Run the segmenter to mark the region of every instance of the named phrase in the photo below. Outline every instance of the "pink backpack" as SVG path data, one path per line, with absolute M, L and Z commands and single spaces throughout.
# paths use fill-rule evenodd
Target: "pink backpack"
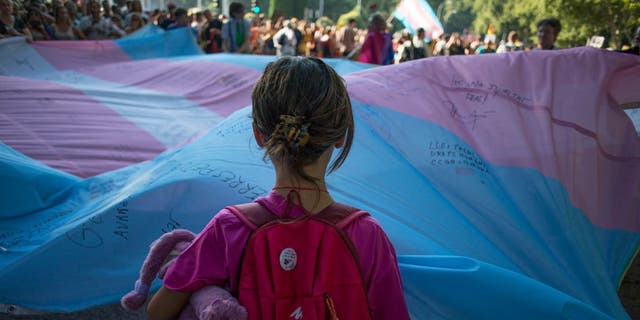
M 239 282 L 237 290 L 239 302 L 248 310 L 249 320 L 257 319 L 332 320 L 343 319 L 372 319 L 367 297 L 367 292 L 355 248 L 343 229 L 356 219 L 368 215 L 366 212 L 340 204 L 334 204 L 319 213 L 295 219 L 281 219 L 257 203 L 250 203 L 227 208 L 249 227 L 253 230 L 244 251 Z

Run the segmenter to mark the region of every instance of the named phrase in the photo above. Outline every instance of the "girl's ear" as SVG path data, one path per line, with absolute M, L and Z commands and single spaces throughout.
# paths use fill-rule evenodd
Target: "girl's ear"
M 344 144 L 346 136 L 347 135 L 343 135 L 338 141 L 335 145 L 336 148 L 341 148 Z
M 264 147 L 264 140 L 262 135 L 257 127 L 256 123 L 254 122 L 252 122 L 253 131 L 255 140 L 259 147 Z

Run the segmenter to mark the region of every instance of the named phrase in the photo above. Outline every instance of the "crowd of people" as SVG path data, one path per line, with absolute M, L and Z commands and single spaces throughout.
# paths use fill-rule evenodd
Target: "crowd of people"
M 192 12 L 169 3 L 166 10 L 143 11 L 141 0 L 115 0 L 114 5 L 108 0 L 90 0 L 77 2 L 69 0 L 26 0 L 20 1 L 0 0 L 0 37 L 24 36 L 29 41 L 54 40 L 97 40 L 121 38 L 135 32 L 147 24 L 152 24 L 165 30 L 180 28 L 192 28 L 203 51 L 207 53 L 225 52 L 276 55 L 297 55 L 321 57 L 344 57 L 363 62 L 383 65 L 403 62 L 432 56 L 480 54 L 539 49 L 546 50 L 556 49 L 555 42 L 561 30 L 561 22 L 553 18 L 541 20 L 537 25 L 537 44 L 520 42 L 517 31 L 511 31 L 505 40 L 497 41 L 491 27 L 485 36 L 462 33 L 428 34 L 422 27 L 412 32 L 406 29 L 394 32 L 389 20 L 376 13 L 370 15 L 367 28 L 357 28 L 353 18 L 345 26 L 325 25 L 276 14 L 269 20 L 264 14 L 252 15 L 250 20 L 245 14 L 246 8 L 240 3 L 231 3 L 228 16 L 215 14 L 209 10 Z M 640 27 L 633 45 L 627 52 L 637 54 L 640 37 Z

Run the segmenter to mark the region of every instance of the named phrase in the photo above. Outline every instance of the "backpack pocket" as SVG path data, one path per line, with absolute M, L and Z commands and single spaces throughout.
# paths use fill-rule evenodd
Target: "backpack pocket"
M 327 309 L 325 301 L 325 295 L 315 295 L 317 296 L 302 298 L 293 298 L 279 299 L 275 301 L 275 319 L 309 320 L 324 320 L 328 318 Z

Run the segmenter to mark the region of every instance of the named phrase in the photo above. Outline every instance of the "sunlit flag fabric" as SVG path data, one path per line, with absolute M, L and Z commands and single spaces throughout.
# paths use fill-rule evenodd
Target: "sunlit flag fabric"
M 397 6 L 394 12 L 394 17 L 400 21 L 404 26 L 407 29 L 413 34 L 420 28 L 424 28 L 427 36 L 430 37 L 436 37 L 442 34 L 444 31 L 443 27 L 438 17 L 429 4 L 424 0 L 402 0 Z
M 640 101 L 640 58 L 591 48 L 552 51 L 523 52 L 465 57 L 441 57 L 376 68 L 343 60 L 326 60 L 343 75 L 352 99 L 356 124 L 354 147 L 343 167 L 328 177 L 329 188 L 337 200 L 368 210 L 380 222 L 396 247 L 409 308 L 414 319 L 628 319 L 615 291 L 640 244 L 640 140 L 629 116 L 618 106 Z M 274 171 L 252 139 L 249 91 L 271 56 L 202 55 L 187 32 L 174 31 L 150 36 L 106 42 L 44 42 L 31 45 L 14 39 L 0 41 L 0 140 L 0 303 L 18 310 L 73 311 L 115 302 L 132 287 L 151 242 L 165 232 L 182 227 L 198 232 L 220 208 L 266 195 L 273 183 Z

